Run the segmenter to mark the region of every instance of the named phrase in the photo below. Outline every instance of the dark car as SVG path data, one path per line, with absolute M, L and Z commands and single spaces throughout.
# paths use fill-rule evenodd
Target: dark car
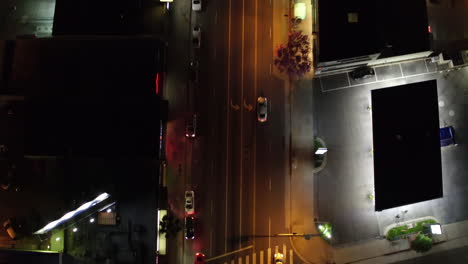
M 185 136 L 188 138 L 195 138 L 197 133 L 197 115 L 195 114 L 193 114 L 191 119 L 186 122 Z
M 196 48 L 200 48 L 201 46 L 201 35 L 202 35 L 200 26 L 195 26 L 192 31 L 192 39 L 193 47 Z
M 185 239 L 194 239 L 195 237 L 194 223 L 195 219 L 193 216 L 187 216 L 185 219 Z
M 263 122 L 262 123 L 267 121 L 268 107 L 268 101 L 266 97 L 261 96 L 257 98 L 257 118 L 259 122 Z
M 195 254 L 195 257 L 194 264 L 204 264 L 205 262 L 205 254 L 199 252 Z
M 363 66 L 355 69 L 350 73 L 351 78 L 355 80 L 359 80 L 364 79 L 371 77 L 375 75 L 375 73 L 374 69 L 368 66 Z

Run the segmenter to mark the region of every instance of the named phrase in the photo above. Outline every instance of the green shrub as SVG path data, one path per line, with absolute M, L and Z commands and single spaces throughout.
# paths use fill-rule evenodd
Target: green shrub
M 428 251 L 432 248 L 433 242 L 431 238 L 423 234 L 418 234 L 416 238 L 416 239 L 411 242 L 411 248 L 417 252 L 423 253 Z
M 423 231 L 423 228 L 424 224 L 429 224 L 438 223 L 434 220 L 430 219 L 429 220 L 425 220 L 417 223 L 411 228 L 407 228 L 407 226 L 406 225 L 394 227 L 395 228 L 390 229 L 386 235 L 387 240 L 393 240 L 397 239 L 401 236 L 408 234 L 418 233 L 419 232 Z

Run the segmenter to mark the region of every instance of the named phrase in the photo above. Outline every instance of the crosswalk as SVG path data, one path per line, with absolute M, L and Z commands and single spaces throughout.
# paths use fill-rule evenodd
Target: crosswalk
M 206 260 L 206 263 L 213 264 L 274 264 L 274 253 L 283 253 L 283 262 L 289 264 L 294 264 L 293 260 L 294 254 L 292 249 L 288 249 L 284 243 L 281 247 L 277 245 L 273 248 L 275 249 L 269 248 L 265 250 L 253 251 L 249 254 L 246 254 L 242 256 L 227 256 L 223 258 L 214 257 Z

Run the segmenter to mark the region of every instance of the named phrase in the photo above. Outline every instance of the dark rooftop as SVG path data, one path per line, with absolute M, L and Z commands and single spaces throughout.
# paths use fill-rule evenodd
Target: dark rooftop
M 385 1 L 373 0 L 336 0 L 332 1 L 326 0 L 319 0 L 319 61 L 323 62 L 368 55 L 381 52 L 388 45 L 392 45 L 391 49 L 385 50 L 385 56 L 394 56 L 429 50 L 428 20 L 425 0 L 414 0 L 410 1 L 404 0 Z
M 377 211 L 442 197 L 441 147 L 440 147 L 437 85 L 436 81 L 432 80 L 387 88 L 372 90 L 372 109 L 374 160 L 375 200 L 375 210 Z

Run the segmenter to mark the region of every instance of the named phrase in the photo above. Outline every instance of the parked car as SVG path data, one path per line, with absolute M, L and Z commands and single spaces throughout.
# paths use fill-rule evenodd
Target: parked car
M 282 253 L 275 253 L 274 256 L 274 263 L 277 264 L 283 264 L 284 262 L 284 257 Z
M 446 127 L 440 128 L 440 143 L 442 147 L 452 145 L 457 145 L 455 141 L 455 132 L 453 127 L 451 126 Z
M 195 257 L 194 264 L 204 264 L 205 262 L 205 254 L 199 252 L 195 254 Z
M 194 59 L 195 60 L 191 60 L 189 63 L 190 68 L 193 69 L 198 69 L 199 65 L 199 61 Z
M 375 73 L 374 69 L 368 66 L 362 66 L 353 70 L 350 74 L 351 78 L 355 80 L 359 80 L 369 78 L 375 75 Z
M 0 184 L 0 189 L 4 191 L 19 192 L 22 190 L 21 185 L 15 181 L 13 180 L 9 181 L 4 181 L 1 183 Z
M 259 122 L 266 122 L 267 120 L 268 105 L 268 101 L 266 97 L 263 97 L 261 96 L 257 98 L 257 106 L 256 111 L 257 109 L 257 118 Z
M 185 211 L 187 215 L 192 215 L 195 213 L 194 206 L 194 191 L 186 191 L 185 194 Z
M 192 10 L 195 11 L 201 11 L 202 9 L 202 5 L 201 0 L 192 0 Z
M 195 230 L 194 223 L 195 219 L 194 216 L 186 216 L 185 219 L 185 239 L 194 239 L 195 237 Z
M 14 226 L 14 224 L 13 220 L 9 218 L 3 222 L 3 227 L 11 239 L 15 240 L 17 236 L 16 229 Z
M 201 46 L 201 30 L 200 26 L 195 26 L 192 31 L 192 43 L 194 48 L 200 48 Z
M 197 134 L 197 115 L 195 114 L 193 114 L 191 119 L 187 120 L 186 124 L 186 128 L 185 135 L 187 138 L 195 138 Z

